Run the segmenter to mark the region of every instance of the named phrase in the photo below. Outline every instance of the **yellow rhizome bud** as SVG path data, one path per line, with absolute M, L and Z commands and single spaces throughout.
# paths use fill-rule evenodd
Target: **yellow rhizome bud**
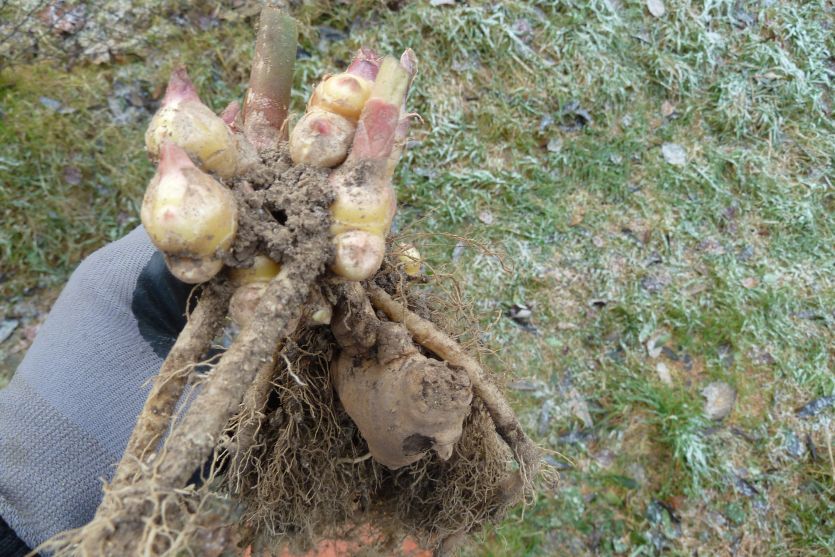
M 399 253 L 397 257 L 398 261 L 403 267 L 404 272 L 409 276 L 415 277 L 420 274 L 421 266 L 421 255 L 415 246 L 411 244 L 401 244 Z
M 194 165 L 184 151 L 174 144 L 166 143 L 162 148 L 160 165 L 146 192 L 141 209 L 141 219 L 154 245 L 167 254 L 197 258 L 205 258 L 231 246 L 237 229 L 237 211 L 234 197 L 229 190 Z
M 190 284 L 197 284 L 205 282 L 209 280 L 213 277 L 222 269 L 223 265 L 222 261 L 211 258 L 197 259 L 164 254 L 164 258 L 167 266 L 171 273 L 177 278 L 183 282 Z
M 371 93 L 372 83 L 362 77 L 348 73 L 341 73 L 325 79 L 317 87 L 311 100 L 311 106 L 323 109 L 333 113 L 339 114 L 356 122 L 363 108 Z
M 292 130 L 289 141 L 289 149 L 292 160 L 297 164 L 308 164 L 315 166 L 328 168 L 337 166 L 345 160 L 351 145 L 356 127 L 355 123 L 344 117 L 318 108 L 314 108 L 305 114 Z
M 235 284 L 242 285 L 256 283 L 268 282 L 277 275 L 280 270 L 281 266 L 277 263 L 268 257 L 263 255 L 256 255 L 252 267 L 246 268 L 234 268 L 228 273 Z

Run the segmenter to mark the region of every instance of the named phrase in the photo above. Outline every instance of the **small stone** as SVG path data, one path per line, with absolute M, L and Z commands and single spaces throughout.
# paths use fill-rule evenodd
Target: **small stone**
M 828 396 L 825 396 L 814 400 L 808 403 L 796 411 L 796 416 L 800 418 L 808 418 L 813 417 L 831 406 L 835 407 L 835 395 Z
M 643 485 L 647 483 L 647 474 L 645 469 L 640 463 L 636 462 L 631 462 L 626 469 L 628 473 L 639 485 Z
M 662 155 L 667 163 L 676 166 L 684 166 L 687 161 L 686 151 L 684 149 L 681 145 L 674 143 L 664 143 L 662 146 Z
M 673 386 L 673 381 L 671 373 L 667 365 L 663 362 L 658 362 L 656 365 L 656 370 L 660 379 L 665 385 L 669 386 Z
M 591 124 L 593 120 L 589 111 L 582 107 L 577 99 L 569 102 L 564 106 L 562 111 L 560 129 L 567 132 L 572 132 L 577 131 Z
M 347 33 L 341 30 L 326 25 L 316 26 L 317 32 L 318 30 L 320 40 L 331 42 L 340 42 L 346 40 L 348 37 Z
M 735 485 L 738 491 L 746 497 L 751 498 L 756 496 L 760 493 L 758 489 L 750 482 L 742 477 L 736 476 L 735 479 Z
M 806 451 L 806 448 L 794 431 L 788 431 L 785 437 L 784 448 L 789 455 L 795 458 L 802 458 Z
M 0 322 L 0 343 L 4 342 L 8 338 L 9 338 L 18 326 L 20 321 L 12 319 L 13 320 L 7 320 Z
M 81 183 L 82 177 L 81 171 L 77 167 L 71 166 L 66 166 L 63 170 L 63 181 L 69 185 L 78 185 Z
M 487 225 L 491 225 L 494 221 L 494 217 L 490 211 L 483 211 L 479 213 L 478 217 L 481 222 Z
M 464 252 L 466 246 L 462 241 L 458 241 L 452 251 L 452 262 L 456 262 L 460 259 Z
M 533 39 L 533 28 L 529 20 L 524 18 L 520 18 L 515 21 L 511 27 L 511 31 L 522 41 L 527 44 Z
M 599 467 L 605 469 L 610 468 L 614 464 L 616 455 L 611 451 L 607 449 L 603 449 L 594 456 L 594 458 Z
M 538 330 L 531 320 L 533 313 L 530 307 L 524 304 L 513 304 L 505 314 L 524 330 L 534 333 L 538 333 Z
M 44 96 L 39 97 L 39 101 L 41 105 L 48 109 L 56 112 L 60 110 L 63 104 L 60 101 Z
M 651 274 L 642 278 L 640 284 L 642 288 L 651 294 L 656 294 L 664 290 L 671 282 L 671 277 L 662 273 L 660 274 Z
M 656 334 L 652 336 L 647 340 L 646 344 L 646 348 L 648 356 L 653 359 L 657 359 L 661 354 L 663 350 L 663 342 L 659 345 L 658 341 L 663 339 L 663 334 Z
M 661 112 L 663 116 L 668 118 L 675 113 L 675 105 L 666 99 L 662 104 L 661 108 Z
M 546 147 L 548 152 L 555 153 L 559 153 L 562 148 L 562 139 L 558 137 L 553 137 L 548 140 Z
M 657 18 L 664 16 L 666 12 L 666 8 L 662 0 L 647 0 L 646 3 L 648 9 L 651 14 L 652 15 Z
M 706 398 L 704 410 L 706 416 L 713 420 L 721 420 L 727 417 L 731 412 L 734 406 L 736 397 L 736 390 L 725 382 L 712 382 L 702 389 L 702 395 Z

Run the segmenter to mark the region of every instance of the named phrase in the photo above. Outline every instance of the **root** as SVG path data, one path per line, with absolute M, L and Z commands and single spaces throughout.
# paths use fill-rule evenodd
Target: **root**
M 511 407 L 499 389 L 487 376 L 480 364 L 470 356 L 452 339 L 431 322 L 408 310 L 406 306 L 397 302 L 379 286 L 369 285 L 368 294 L 373 306 L 383 311 L 389 319 L 403 324 L 417 342 L 444 360 L 450 365 L 462 367 L 470 377 L 474 392 L 483 402 L 494 423 L 497 432 L 510 448 L 519 464 L 519 473 L 504 484 L 505 495 L 509 500 L 513 500 L 523 493 L 540 469 L 542 462 L 542 452 L 525 433 Z
M 323 254 L 318 261 L 293 262 L 284 266 L 282 270 L 269 284 L 263 294 L 252 320 L 217 364 L 181 422 L 171 434 L 154 475 L 162 486 L 173 487 L 183 486 L 192 474 L 210 455 L 226 424 L 240 405 L 245 393 L 259 369 L 267 364 L 280 340 L 292 332 L 289 327 L 300 315 L 310 287 L 324 267 L 327 257 Z
M 183 391 L 188 375 L 182 371 L 196 363 L 208 349 L 212 339 L 218 332 L 225 316 L 231 290 L 225 286 L 213 284 L 205 289 L 199 302 L 162 365 L 128 442 L 127 447 L 114 475 L 112 485 L 127 484 L 134 480 L 142 467 L 152 459 L 158 444 L 169 427 L 171 418 Z
M 238 480 L 236 484 L 231 486 L 232 492 L 240 492 L 241 488 L 240 478 L 247 473 L 248 466 L 252 460 L 252 451 L 257 442 L 257 437 L 265 419 L 264 409 L 273 386 L 272 380 L 276 372 L 276 361 L 278 351 L 258 371 L 253 382 L 249 387 L 244 397 L 240 410 L 234 420 L 227 433 L 228 438 L 221 441 L 220 446 L 229 456 L 227 476 Z

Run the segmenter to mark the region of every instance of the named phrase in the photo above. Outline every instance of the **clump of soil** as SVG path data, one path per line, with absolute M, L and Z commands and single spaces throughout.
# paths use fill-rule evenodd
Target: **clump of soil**
M 305 165 L 293 166 L 285 143 L 277 149 L 262 153 L 262 160 L 244 175 L 230 180 L 227 184 L 234 192 L 238 207 L 238 230 L 234 244 L 222 257 L 225 264 L 234 267 L 250 267 L 256 254 L 266 255 L 280 264 L 290 259 L 303 260 L 308 256 L 300 248 L 300 239 L 304 239 L 306 245 L 309 237 L 323 230 L 327 231 L 330 225 L 329 207 L 333 201 L 333 194 L 327 183 L 329 170 Z M 320 248 L 329 253 L 331 249 L 329 238 Z

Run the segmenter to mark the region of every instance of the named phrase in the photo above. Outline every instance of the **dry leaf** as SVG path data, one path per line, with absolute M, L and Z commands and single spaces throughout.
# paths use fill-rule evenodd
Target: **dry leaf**
M 577 207 L 573 212 L 569 224 L 571 226 L 577 226 L 582 223 L 586 212 L 585 207 Z
M 743 286 L 747 289 L 751 289 L 756 288 L 759 284 L 759 280 L 755 277 L 747 277 L 741 280 Z

